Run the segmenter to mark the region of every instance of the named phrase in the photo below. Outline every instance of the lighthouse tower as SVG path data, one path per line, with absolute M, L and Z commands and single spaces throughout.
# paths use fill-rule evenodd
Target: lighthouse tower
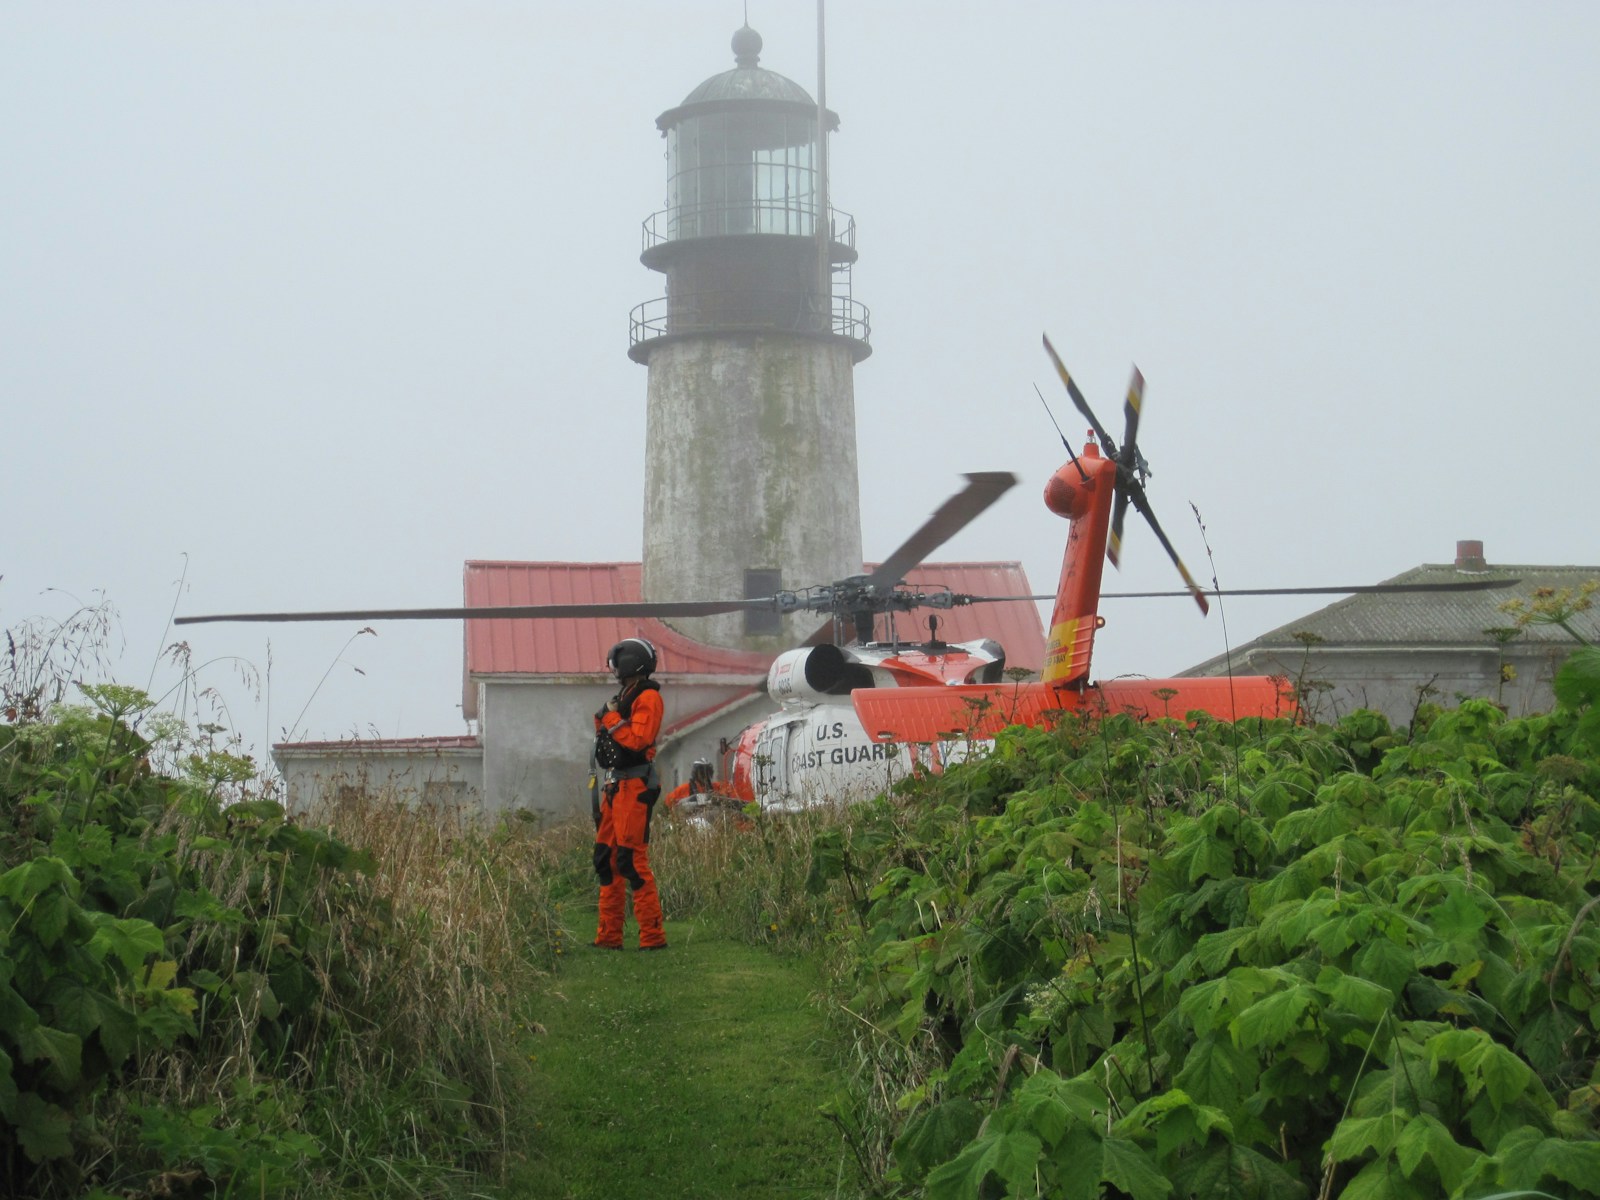
M 794 81 L 758 65 L 762 38 L 746 25 L 732 36 L 736 67 L 708 79 L 656 120 L 669 149 L 668 207 L 644 220 L 642 262 L 665 276 L 665 295 L 640 305 L 632 312 L 629 356 L 649 369 L 642 594 L 650 602 L 734 598 L 828 583 L 862 571 L 852 367 L 870 354 L 868 311 L 850 295 L 850 269 L 856 258 L 853 219 L 828 206 L 825 137 L 839 122 Z M 672 621 L 673 626 L 702 643 L 756 650 L 781 650 L 816 630 L 815 614 L 787 617 L 761 611 Z

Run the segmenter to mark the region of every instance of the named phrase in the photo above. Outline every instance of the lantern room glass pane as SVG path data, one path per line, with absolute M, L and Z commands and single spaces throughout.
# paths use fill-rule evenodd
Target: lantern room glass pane
M 669 143 L 674 169 L 669 188 L 669 202 L 674 210 L 670 236 L 678 238 L 706 237 L 761 233 L 809 237 L 815 229 L 816 191 L 813 142 L 815 119 L 786 111 L 713 112 L 684 120 L 671 131 Z

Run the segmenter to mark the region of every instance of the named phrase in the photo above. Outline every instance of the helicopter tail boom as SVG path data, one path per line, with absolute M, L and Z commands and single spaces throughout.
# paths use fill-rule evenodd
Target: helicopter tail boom
M 1123 713 L 1142 720 L 1184 716 L 1199 709 L 1222 721 L 1250 717 L 1292 717 L 1297 710 L 1290 681 L 1279 677 L 1241 677 L 1233 679 L 1216 678 L 1120 680 L 1078 689 L 1039 683 L 913 688 L 852 693 L 852 702 L 869 738 L 875 742 L 934 743 L 952 739 L 989 739 L 1010 724 L 1049 726 L 1074 714 L 1095 717 Z

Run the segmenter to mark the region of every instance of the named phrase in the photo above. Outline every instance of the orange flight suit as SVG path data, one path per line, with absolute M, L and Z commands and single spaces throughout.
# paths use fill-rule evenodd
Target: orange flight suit
M 719 816 L 725 819 L 731 816 L 736 829 L 745 830 L 752 828 L 751 823 L 743 814 L 744 801 L 737 797 L 729 785 L 721 781 L 713 781 L 706 790 L 696 790 L 692 780 L 679 785 L 662 799 L 670 815 L 676 818 L 684 815 L 678 806 L 686 800 L 699 800 L 689 810 L 703 820 L 709 815 Z
M 596 946 L 621 949 L 629 886 L 633 893 L 633 913 L 638 925 L 641 950 L 666 946 L 657 886 L 649 865 L 648 846 L 651 811 L 661 787 L 652 761 L 665 710 L 658 686 L 648 679 L 630 679 L 617 696 L 618 711 L 603 710 L 594 717 L 597 736 L 603 728 L 616 745 L 642 761 L 642 765 L 614 768 L 605 772 L 597 821 L 594 863 L 601 882 Z
M 719 781 L 714 781 L 703 789 L 697 789 L 690 780 L 679 785 L 663 798 L 665 805 L 669 808 L 675 808 L 680 802 L 699 796 L 705 800 L 720 803 L 725 803 L 729 806 L 742 806 L 742 801 L 737 800 L 729 786 Z

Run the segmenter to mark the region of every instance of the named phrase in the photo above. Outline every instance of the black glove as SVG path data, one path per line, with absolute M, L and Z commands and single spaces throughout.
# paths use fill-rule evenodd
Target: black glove
M 595 842 L 593 853 L 593 864 L 595 872 L 602 886 L 612 884 L 614 877 L 611 864 L 611 847 L 605 843 Z M 631 851 L 628 865 L 631 870 Z

